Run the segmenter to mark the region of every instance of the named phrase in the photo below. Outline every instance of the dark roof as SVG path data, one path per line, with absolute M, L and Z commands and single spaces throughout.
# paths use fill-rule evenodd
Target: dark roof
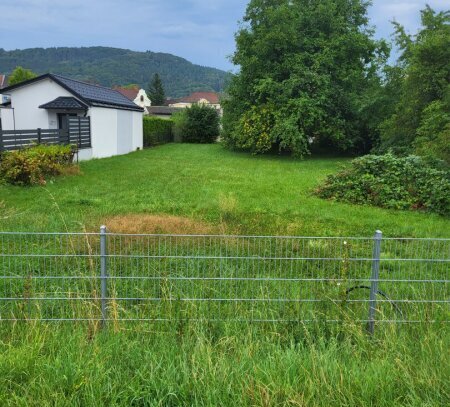
M 143 111 L 143 109 L 135 104 L 116 90 L 101 86 L 87 83 L 53 74 L 45 74 L 35 78 L 7 87 L 1 91 L 5 93 L 17 88 L 42 80 L 48 78 L 54 81 L 71 93 L 87 105 L 92 106 L 104 107 L 137 111 Z
M 49 102 L 38 107 L 40 108 L 47 109 L 54 109 L 75 110 L 85 110 L 88 106 L 82 102 L 78 100 L 73 97 L 59 97 Z
M 146 109 L 149 115 L 171 115 L 183 109 L 183 108 L 170 107 L 166 106 L 148 106 L 150 107 L 146 107 Z

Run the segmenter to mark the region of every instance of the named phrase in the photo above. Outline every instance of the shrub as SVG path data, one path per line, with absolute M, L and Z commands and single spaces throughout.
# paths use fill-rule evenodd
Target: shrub
M 213 108 L 206 105 L 195 104 L 176 114 L 174 118 L 174 132 L 176 140 L 189 143 L 214 143 L 219 136 L 220 130 L 220 122 L 218 112 Z
M 156 117 L 144 117 L 143 121 L 143 125 L 144 147 L 148 147 L 160 144 L 168 143 L 173 141 L 173 132 L 172 134 L 173 121 Z
M 16 185 L 33 185 L 38 184 L 42 185 L 46 183 L 46 177 L 60 175 L 72 163 L 74 155 L 74 150 L 72 146 L 52 145 L 37 145 L 32 147 L 20 150 L 5 152 L 0 156 L 0 178 L 8 183 Z
M 434 212 L 444 215 L 450 215 L 450 173 L 446 170 L 437 168 L 431 165 L 424 159 L 416 156 L 397 157 L 390 153 L 381 156 L 369 155 L 353 160 L 350 166 L 337 174 L 328 176 L 324 183 L 316 189 L 316 194 L 322 198 L 333 199 L 346 202 L 360 204 L 369 204 L 385 208 L 419 210 Z

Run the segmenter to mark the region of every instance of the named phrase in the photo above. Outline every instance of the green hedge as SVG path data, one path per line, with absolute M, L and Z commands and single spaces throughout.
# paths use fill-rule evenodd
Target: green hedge
M 172 133 L 173 122 L 172 120 L 164 119 L 156 117 L 144 117 L 143 124 L 144 147 L 148 147 L 160 144 L 168 143 L 173 141 L 173 131 Z

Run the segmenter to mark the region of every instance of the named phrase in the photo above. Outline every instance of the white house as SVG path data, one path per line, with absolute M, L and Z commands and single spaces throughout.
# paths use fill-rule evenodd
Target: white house
M 108 157 L 127 153 L 143 147 L 143 115 L 144 109 L 138 106 L 117 91 L 109 88 L 82 82 L 54 74 L 46 74 L 35 78 L 3 89 L 2 93 L 8 95 L 10 99 L 0 110 L 1 130 L 69 129 L 78 117 L 82 124 L 83 136 L 90 143 L 84 143 L 79 151 L 79 159 L 84 159 Z
M 183 108 L 190 107 L 194 104 L 201 104 L 208 105 L 215 108 L 215 109 L 219 110 L 221 109 L 220 102 L 220 98 L 218 93 L 212 92 L 194 92 L 188 96 L 177 99 L 167 100 L 169 107 L 174 107 Z
M 145 109 L 151 106 L 151 101 L 147 95 L 146 91 L 143 89 L 139 89 L 138 87 L 128 88 L 118 87 L 113 88 L 116 90 L 133 102 L 137 105 Z
M 2 94 L 2 89 L 6 87 L 7 85 L 7 79 L 6 75 L 0 74 L 0 104 L 6 103 L 8 100 L 7 96 Z

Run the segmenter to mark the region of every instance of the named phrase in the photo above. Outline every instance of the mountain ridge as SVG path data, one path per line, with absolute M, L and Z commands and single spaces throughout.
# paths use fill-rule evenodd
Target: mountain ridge
M 18 49 L 8 51 L 0 48 L 0 73 L 9 75 L 16 66 L 22 66 L 39 74 L 48 73 L 53 73 L 110 87 L 127 85 L 134 83 L 146 89 L 150 80 L 155 73 L 159 74 L 163 82 L 167 97 L 178 97 L 185 96 L 194 91 L 207 91 L 222 92 L 225 88 L 231 74 L 219 69 L 194 64 L 183 58 L 169 53 L 146 51 L 136 51 L 120 48 L 95 46 L 93 47 L 62 47 Z

